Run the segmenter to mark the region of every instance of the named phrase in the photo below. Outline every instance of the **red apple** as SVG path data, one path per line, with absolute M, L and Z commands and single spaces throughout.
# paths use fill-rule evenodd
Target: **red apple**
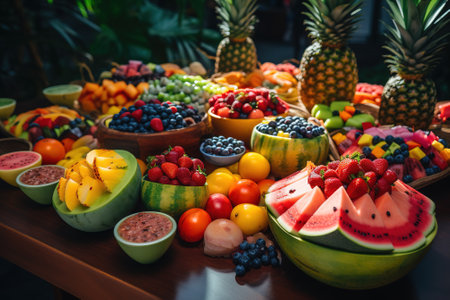
M 225 195 L 218 193 L 214 193 L 209 196 L 206 203 L 205 209 L 209 214 L 210 215 L 212 220 L 223 218 L 229 219 L 232 210 L 232 206 L 230 201 Z

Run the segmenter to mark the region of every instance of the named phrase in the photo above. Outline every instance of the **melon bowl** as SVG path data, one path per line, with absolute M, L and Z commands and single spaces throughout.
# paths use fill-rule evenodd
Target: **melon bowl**
M 112 119 L 111 115 L 100 120 L 97 132 L 97 137 L 100 147 L 111 149 L 121 149 L 129 151 L 138 158 L 145 160 L 148 155 L 161 153 L 170 146 L 181 145 L 187 153 L 197 153 L 201 138 L 208 133 L 208 119 L 205 115 L 201 122 L 195 124 L 185 128 L 155 133 L 136 133 L 124 132 L 108 128 L 107 124 Z
M 262 122 L 265 118 L 251 119 L 237 119 L 220 117 L 212 112 L 212 107 L 208 111 L 208 115 L 210 119 L 215 135 L 222 135 L 226 137 L 232 137 L 244 141 L 245 145 L 250 145 L 250 141 L 252 133 L 253 128 L 258 124 Z M 277 116 L 287 116 L 287 111 L 284 113 Z
M 52 203 L 58 215 L 69 225 L 76 229 L 87 232 L 95 232 L 104 231 L 113 228 L 119 220 L 130 213 L 135 206 L 139 198 L 141 175 L 140 169 L 134 156 L 129 152 L 121 150 L 114 150 L 124 158 L 127 163 L 127 168 L 122 180 L 117 186 L 115 186 L 111 193 L 105 193 L 98 198 L 89 208 L 81 205 L 77 207 L 72 211 L 68 210 L 64 202 L 59 199 L 58 193 L 56 187 L 53 193 Z
M 78 85 L 72 84 L 67 84 L 63 85 L 52 86 L 47 88 L 43 90 L 43 93 L 48 100 L 52 103 L 56 105 L 60 105 L 70 107 L 74 107 L 74 101 L 78 99 L 82 91 L 82 87 Z
M 252 151 L 259 153 L 265 157 L 269 162 L 271 166 L 271 174 L 278 178 L 282 178 L 304 168 L 309 160 L 318 165 L 325 163 L 328 157 L 329 149 L 329 141 L 327 133 L 321 135 L 310 139 L 302 138 L 303 139 L 274 136 L 259 132 L 255 127 L 253 130 L 250 143 Z
M 289 233 L 282 228 L 275 217 L 269 213 L 269 223 L 271 231 L 280 247 L 286 256 L 300 269 L 308 275 L 326 284 L 343 289 L 358 290 L 377 288 L 391 283 L 401 278 L 414 268 L 420 261 L 429 249 L 437 231 L 437 223 L 432 232 L 426 238 L 426 242 L 424 246 L 420 248 L 409 252 L 385 254 L 371 254 L 353 253 L 326 247 L 306 241 Z
M 189 186 L 177 185 L 163 184 L 149 181 L 144 178 L 142 180 L 141 199 L 146 209 L 165 213 L 177 219 L 182 213 L 191 208 L 204 208 L 208 197 L 208 189 L 206 184 L 202 186 Z

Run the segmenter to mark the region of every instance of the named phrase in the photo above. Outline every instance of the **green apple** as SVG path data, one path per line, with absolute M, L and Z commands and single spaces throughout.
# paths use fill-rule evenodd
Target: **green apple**
M 322 120 L 326 120 L 332 117 L 333 117 L 332 112 L 328 107 L 327 108 L 322 110 L 322 109 L 318 111 L 316 115 L 314 116 L 318 119 Z
M 328 106 L 323 104 L 317 104 L 315 105 L 314 105 L 311 111 L 311 115 L 314 117 L 316 117 L 316 114 L 321 110 L 330 110 Z
M 339 129 L 342 128 L 344 125 L 344 123 L 342 119 L 338 116 L 332 116 L 325 121 L 325 124 L 324 124 L 328 131 L 329 130 Z
M 330 110 L 332 111 L 336 110 L 339 111 L 343 111 L 345 107 L 346 106 L 350 106 L 352 105 L 351 102 L 347 101 L 332 101 L 330 105 Z

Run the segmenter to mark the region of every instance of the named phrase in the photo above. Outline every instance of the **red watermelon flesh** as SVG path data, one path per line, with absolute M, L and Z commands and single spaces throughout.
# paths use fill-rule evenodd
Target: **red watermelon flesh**
M 375 205 L 380 213 L 386 227 L 388 229 L 389 237 L 394 247 L 394 252 L 404 252 L 413 250 L 418 248 L 425 244 L 425 235 L 405 218 L 396 203 L 392 198 L 389 193 L 386 193 L 375 200 Z
M 347 251 L 367 253 L 372 253 L 389 252 L 394 248 L 385 233 L 380 218 L 371 219 L 365 216 L 368 212 L 371 204 L 364 199 L 358 201 L 358 210 L 342 186 L 327 199 L 309 219 L 299 232 L 300 236 L 304 239 L 316 243 Z M 375 210 L 372 207 L 372 214 Z M 361 217 L 360 213 L 365 215 Z
M 312 189 L 308 182 L 308 176 L 301 179 L 286 186 L 282 188 L 266 194 L 265 197 L 265 201 L 266 205 L 271 212 L 277 217 L 279 216 L 291 207 L 295 202 Z
M 325 200 L 325 196 L 320 188 L 316 186 L 302 197 L 298 200 L 287 210 L 280 216 L 278 218 L 278 222 L 288 231 L 294 234 L 298 235 L 298 232 L 313 214 Z
M 270 193 L 285 187 L 286 186 L 302 179 L 308 176 L 309 174 L 309 169 L 310 168 L 306 167 L 305 168 L 296 172 L 295 172 L 288 176 L 273 183 L 268 190 L 268 193 Z
M 417 205 L 421 207 L 424 211 L 426 211 L 430 214 L 434 215 L 435 209 L 435 205 L 433 201 L 432 200 L 416 190 L 400 180 L 398 180 L 394 182 L 394 184 L 391 190 L 401 192 L 411 197 L 410 201 L 414 200 L 413 202 L 417 203 Z

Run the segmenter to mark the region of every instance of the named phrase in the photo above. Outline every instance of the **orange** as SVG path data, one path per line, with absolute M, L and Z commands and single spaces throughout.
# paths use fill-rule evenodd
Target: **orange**
M 275 180 L 271 179 L 263 179 L 257 183 L 260 190 L 260 193 L 261 197 L 259 205 L 264 205 L 264 199 L 265 195 L 272 184 L 275 183 Z
M 34 146 L 33 151 L 40 153 L 42 157 L 42 164 L 55 164 L 59 161 L 63 159 L 66 153 L 64 145 L 58 140 L 51 138 L 46 138 L 37 142 Z
M 73 143 L 76 141 L 70 138 L 65 138 L 61 141 L 64 146 L 65 150 L 66 153 L 70 151 L 72 149 Z
M 270 164 L 268 160 L 262 155 L 258 153 L 254 152 L 246 152 L 241 158 L 239 162 L 239 172 L 242 178 L 249 179 L 254 180 L 252 181 L 258 182 L 263 179 L 264 179 L 269 175 L 270 171 Z
M 143 177 L 146 170 L 147 170 L 147 166 L 145 162 L 144 161 L 140 159 L 136 159 L 139 166 L 140 168 L 141 174 Z

